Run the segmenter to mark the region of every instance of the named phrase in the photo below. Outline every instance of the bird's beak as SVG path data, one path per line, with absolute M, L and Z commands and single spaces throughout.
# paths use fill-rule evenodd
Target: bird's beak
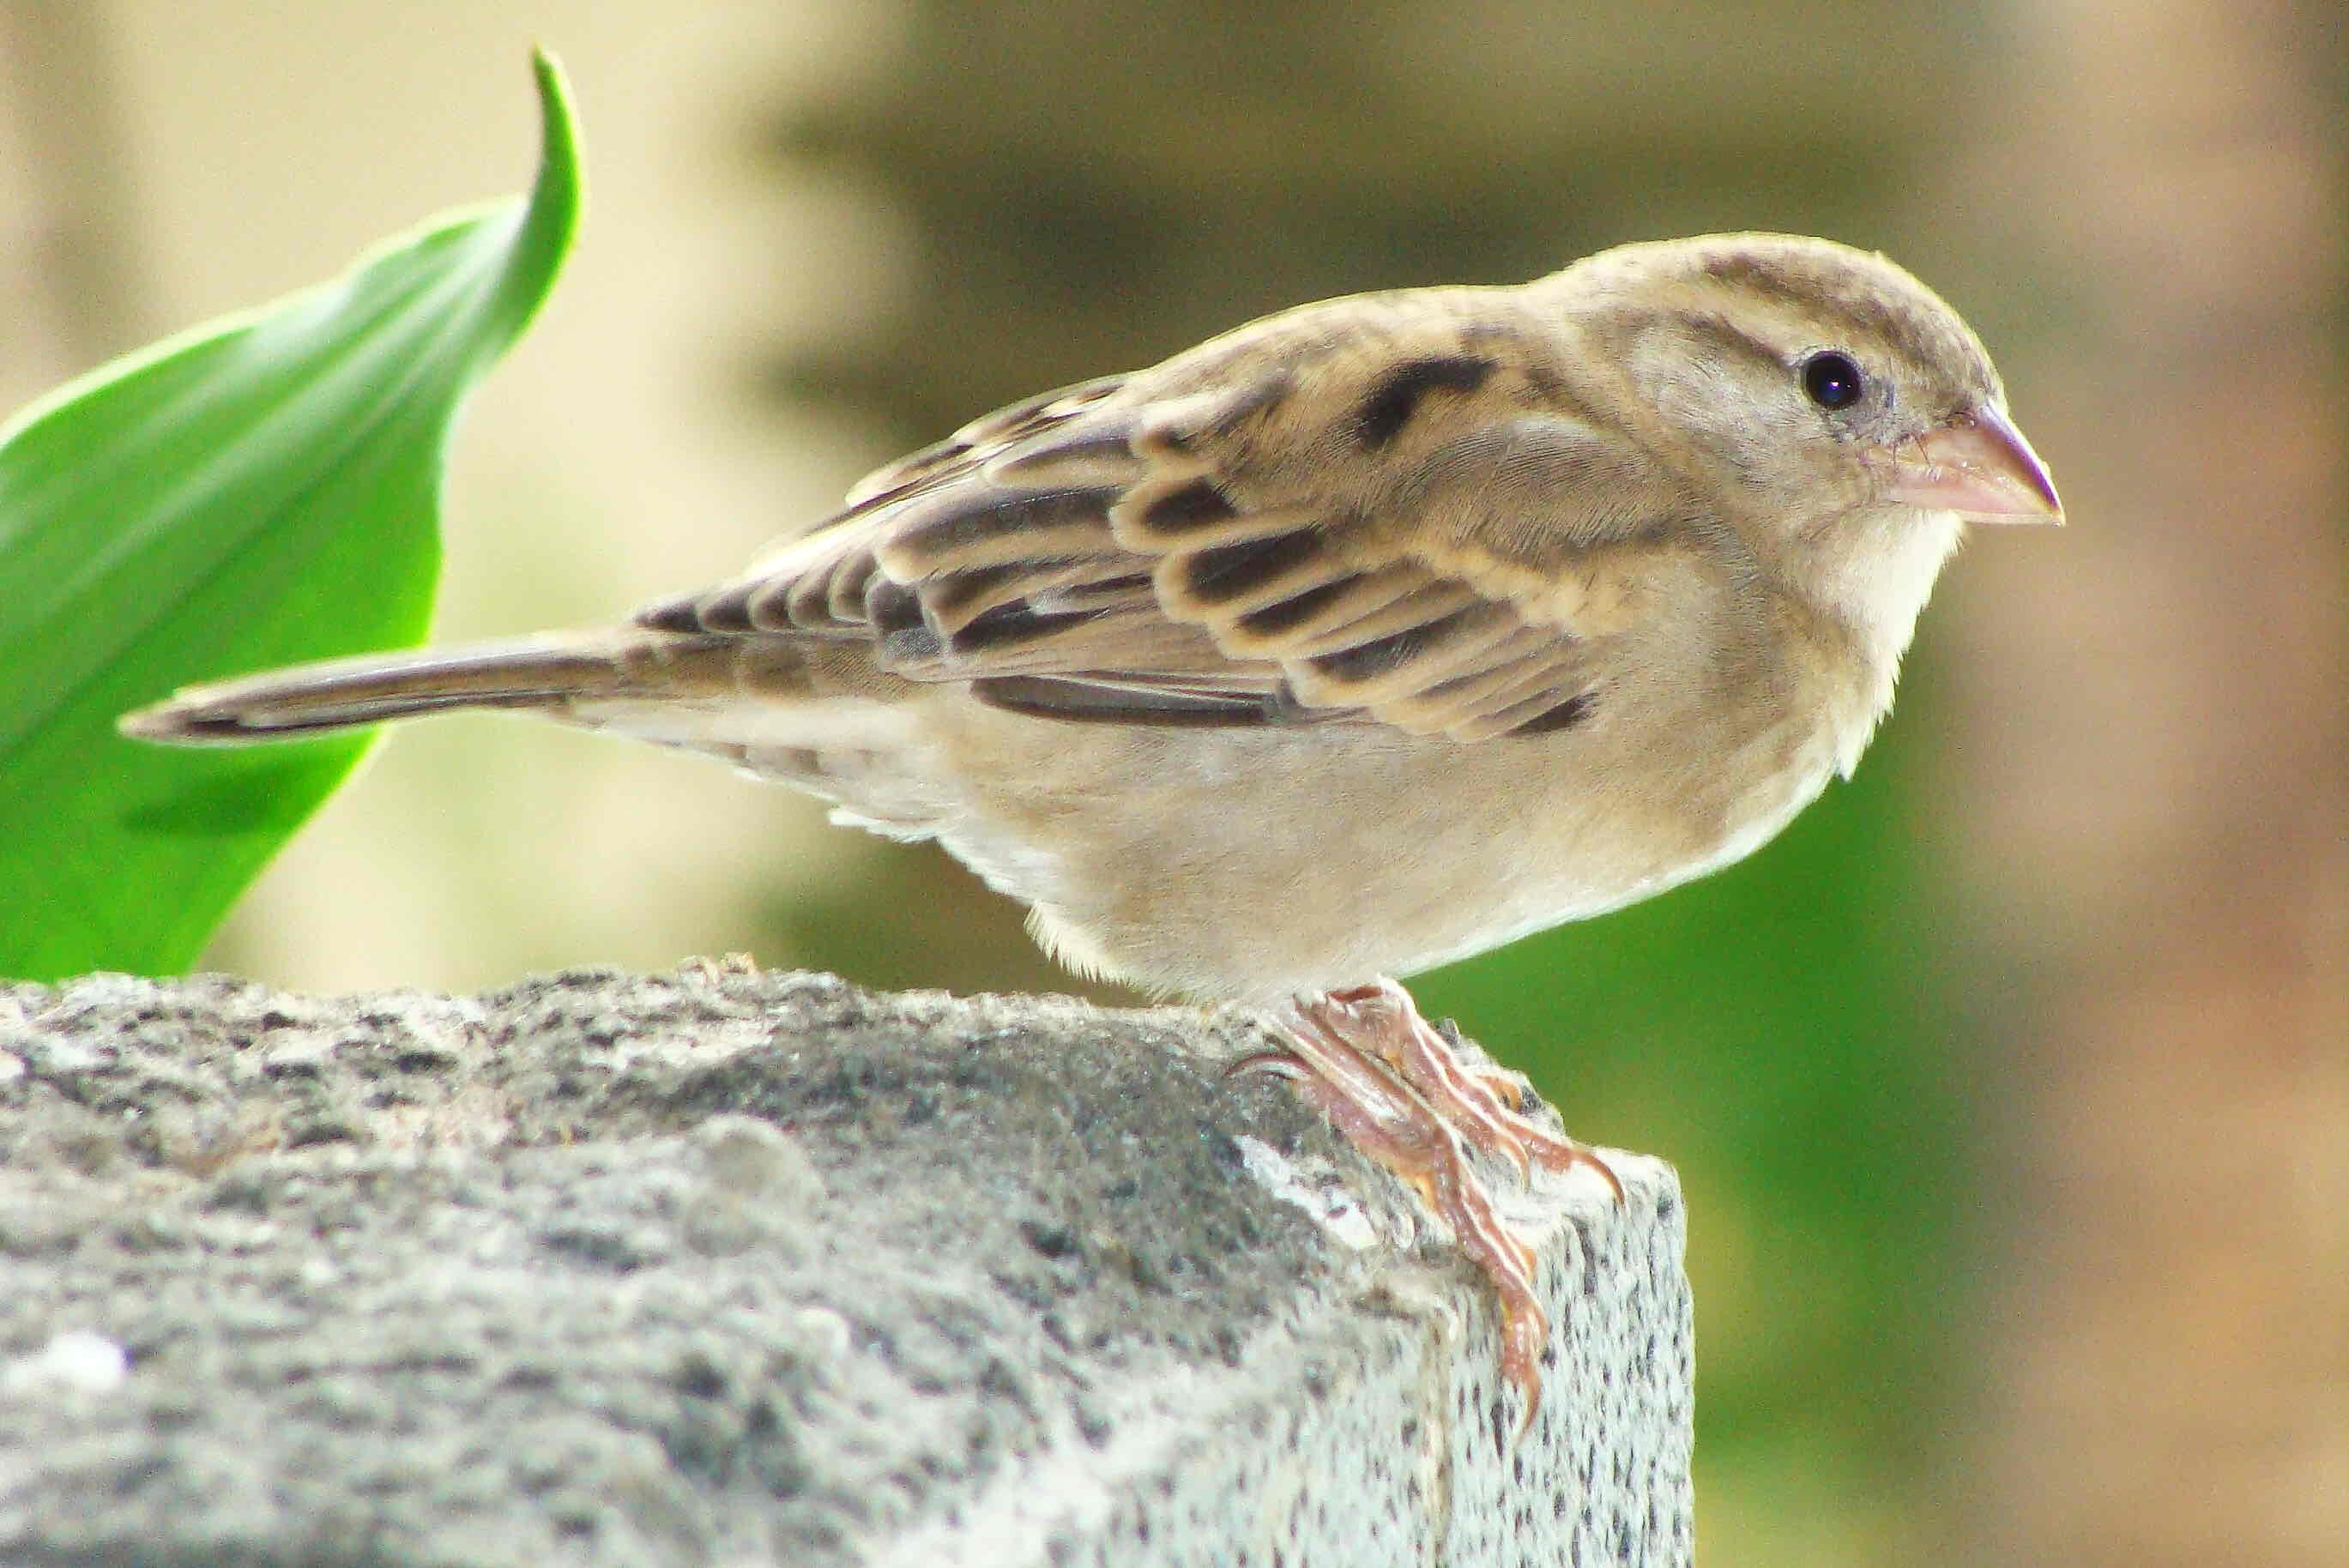
M 1885 499 L 1918 508 L 1955 511 L 1969 521 L 1987 523 L 2063 523 L 2064 511 L 2048 470 L 2021 433 L 2002 411 L 1987 404 L 1961 413 L 1922 437 L 1870 453 L 1871 464 L 1882 475 Z

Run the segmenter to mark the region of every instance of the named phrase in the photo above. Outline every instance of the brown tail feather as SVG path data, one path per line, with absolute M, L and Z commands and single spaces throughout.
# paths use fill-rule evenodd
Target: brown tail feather
M 615 633 L 546 636 L 455 648 L 357 657 L 295 666 L 181 691 L 161 703 L 124 715 L 117 723 L 119 733 L 140 739 L 182 745 L 240 744 L 298 738 L 333 730 L 458 709 L 562 709 L 575 702 L 680 694 L 734 683 L 737 649 L 732 639 L 629 630 Z

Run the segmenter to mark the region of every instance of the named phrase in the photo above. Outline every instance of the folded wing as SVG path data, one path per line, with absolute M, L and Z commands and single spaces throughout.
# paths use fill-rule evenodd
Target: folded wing
M 1556 732 L 1594 711 L 1602 639 L 1619 634 L 1637 600 L 1609 580 L 1621 549 L 1687 511 L 1680 487 L 1590 411 L 1557 334 L 1514 317 L 1503 292 L 1461 290 L 1347 300 L 1259 323 L 1145 373 L 1084 383 L 1000 411 L 866 479 L 837 518 L 716 590 L 648 607 L 639 621 L 665 630 L 864 641 L 879 666 L 915 682 L 960 682 L 994 706 L 1063 719 L 1225 726 L 1365 721 L 1466 740 Z

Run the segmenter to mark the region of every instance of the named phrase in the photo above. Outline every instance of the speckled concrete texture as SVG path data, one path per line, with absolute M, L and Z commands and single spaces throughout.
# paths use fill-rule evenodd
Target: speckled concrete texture
M 1678 1187 L 1660 1162 L 1618 1155 L 1627 1204 L 1592 1178 L 1496 1181 L 1543 1263 L 1558 1335 L 1542 1417 L 1521 1441 L 1497 1375 L 1490 1301 L 1413 1201 L 1268 1079 L 1220 1071 L 1264 1039 L 1244 1016 L 1102 1011 L 1061 999 L 872 995 L 826 976 L 565 973 L 481 996 L 305 997 L 220 978 L 0 987 L 0 1561 L 12 1564 L 867 1564 L 1071 1565 L 1682 1564 L 1690 1561 L 1690 1319 Z

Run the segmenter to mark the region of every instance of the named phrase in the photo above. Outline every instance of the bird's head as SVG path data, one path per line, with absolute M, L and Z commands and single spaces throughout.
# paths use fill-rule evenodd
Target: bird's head
M 1721 523 L 1738 532 L 1764 564 L 1804 593 L 1860 625 L 1866 640 L 1896 660 L 1935 577 L 1967 523 L 2062 522 L 2064 512 L 2047 469 L 2009 417 L 2002 382 L 1979 338 L 1940 297 L 1885 257 L 1823 240 L 1771 234 L 1737 234 L 1618 247 L 1568 271 L 1592 329 L 1610 338 L 1659 459 L 1686 468 L 1705 494 L 1725 498 Z

